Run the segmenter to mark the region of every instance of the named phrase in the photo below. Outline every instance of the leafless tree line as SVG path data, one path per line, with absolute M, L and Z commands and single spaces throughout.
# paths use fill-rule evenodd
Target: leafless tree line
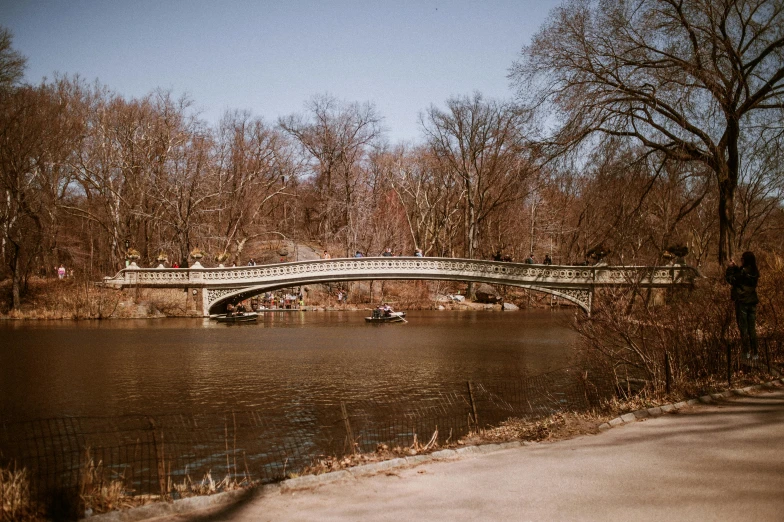
M 161 255 L 186 264 L 193 249 L 204 250 L 207 263 L 225 259 L 244 264 L 258 243 L 281 237 L 330 251 L 335 256 L 377 254 L 390 247 L 395 254 L 412 255 L 417 247 L 429 255 L 523 260 L 531 251 L 538 262 L 549 252 L 556 263 L 575 263 L 598 251 L 624 264 L 661 262 L 666 250 L 685 245 L 692 265 L 726 260 L 734 250 L 751 248 L 779 253 L 782 238 L 781 101 L 783 82 L 781 1 L 678 2 L 666 0 L 638 0 L 631 2 L 568 2 L 558 9 L 509 71 L 518 91 L 515 100 L 491 100 L 478 93 L 454 97 L 422 110 L 422 137 L 417 144 L 389 144 L 384 135 L 383 118 L 372 104 L 348 102 L 329 96 L 314 96 L 301 111 L 272 123 L 243 111 L 228 111 L 215 126 L 200 119 L 190 100 L 159 89 L 141 98 L 126 99 L 100 84 L 89 84 L 77 77 L 61 77 L 35 85 L 21 83 L 24 59 L 12 49 L 9 31 L 0 33 L 0 278 L 11 280 L 10 304 L 20 306 L 28 278 L 63 262 L 88 278 L 98 278 L 122 268 L 130 248 L 149 266 Z

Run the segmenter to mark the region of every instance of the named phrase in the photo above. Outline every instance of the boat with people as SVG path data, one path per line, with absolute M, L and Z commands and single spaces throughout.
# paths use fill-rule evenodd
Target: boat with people
M 241 303 L 236 306 L 230 303 L 227 306 L 225 314 L 220 314 L 210 317 L 219 322 L 226 323 L 236 323 L 253 322 L 257 320 L 259 314 L 254 311 L 248 311 L 246 307 Z
M 398 312 L 394 311 L 389 305 L 384 304 L 373 310 L 371 317 L 365 317 L 365 321 L 371 323 L 388 323 L 407 322 L 405 318 L 407 313 L 403 311 Z
M 255 322 L 258 317 L 258 313 L 254 312 L 240 312 L 242 313 L 222 314 L 218 314 L 210 317 L 218 322 L 225 323 L 234 323 Z

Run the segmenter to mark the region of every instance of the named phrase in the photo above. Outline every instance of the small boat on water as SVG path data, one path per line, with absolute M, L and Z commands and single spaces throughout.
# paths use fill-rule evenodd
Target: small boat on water
M 381 309 L 374 309 L 371 317 L 365 317 L 365 321 L 371 323 L 388 323 L 407 322 L 405 318 L 407 312 L 396 312 L 392 311 L 386 312 Z
M 251 322 L 255 322 L 258 317 L 258 313 L 254 312 L 245 312 L 247 313 L 231 314 L 220 314 L 213 317 L 216 321 L 224 323 L 234 323 Z

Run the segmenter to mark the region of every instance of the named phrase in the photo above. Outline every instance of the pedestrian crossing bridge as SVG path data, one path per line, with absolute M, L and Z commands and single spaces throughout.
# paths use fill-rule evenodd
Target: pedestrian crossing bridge
M 636 286 L 646 288 L 660 288 L 692 284 L 697 270 L 687 266 L 587 266 L 543 265 L 453 258 L 389 257 L 352 258 L 303 261 L 255 266 L 206 268 L 197 262 L 189 268 L 164 268 L 144 269 L 132 264 L 112 277 L 105 277 L 102 285 L 114 288 L 181 288 L 193 291 L 196 296 L 200 294 L 203 316 L 224 310 L 227 303 L 234 303 L 268 291 L 305 285 L 367 280 L 447 280 L 516 286 L 554 295 L 574 303 L 590 314 L 595 289 L 610 286 Z

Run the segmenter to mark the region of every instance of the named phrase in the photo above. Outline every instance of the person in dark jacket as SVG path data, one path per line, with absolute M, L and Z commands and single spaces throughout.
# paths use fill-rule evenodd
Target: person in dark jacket
M 754 254 L 749 251 L 742 253 L 740 268 L 732 261 L 725 273 L 725 280 L 732 286 L 731 297 L 735 304 L 737 322 L 746 358 L 758 359 L 758 348 L 756 330 L 756 309 L 759 300 L 756 289 L 759 277 L 759 272 Z

